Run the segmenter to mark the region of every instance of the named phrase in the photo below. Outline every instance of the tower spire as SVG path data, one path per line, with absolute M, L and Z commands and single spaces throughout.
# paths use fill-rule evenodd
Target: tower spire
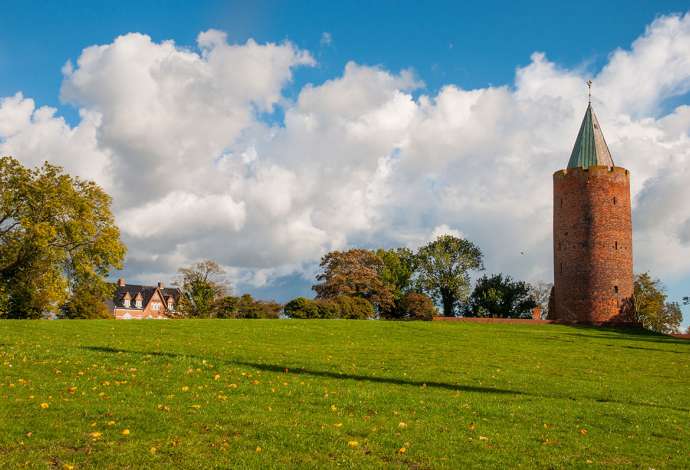
M 588 87 L 588 105 L 568 163 L 567 168 L 588 168 L 592 166 L 599 166 L 614 167 L 614 163 L 597 118 L 592 108 L 591 101 L 591 91 L 592 81 L 588 80 L 586 83 Z

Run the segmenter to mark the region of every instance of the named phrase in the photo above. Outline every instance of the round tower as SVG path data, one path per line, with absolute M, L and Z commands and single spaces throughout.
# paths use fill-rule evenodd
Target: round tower
M 554 287 L 550 318 L 566 322 L 601 324 L 633 324 L 634 320 L 632 304 L 633 288 L 632 231 L 629 173 L 625 168 L 615 166 L 590 103 L 587 109 L 567 167 L 554 173 L 554 213 L 553 228 L 554 250 Z

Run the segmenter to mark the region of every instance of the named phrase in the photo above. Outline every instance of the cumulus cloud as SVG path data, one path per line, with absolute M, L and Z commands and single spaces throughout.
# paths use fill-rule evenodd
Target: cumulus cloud
M 679 106 L 663 113 L 669 99 L 690 91 L 690 15 L 660 17 L 627 49 L 615 50 L 599 73 L 561 67 L 536 51 L 528 65 L 517 69 L 513 85 L 466 90 L 450 84 L 433 94 L 424 93 L 424 82 L 411 71 L 396 72 L 349 62 L 341 75 L 323 83 L 304 86 L 292 102 L 282 95 L 296 68 L 315 65 L 311 55 L 292 44 L 228 44 L 226 34 L 213 29 L 199 34 L 195 50 L 166 41 L 158 43 L 141 34 L 122 35 L 109 44 L 85 48 L 76 62 L 63 67 L 62 99 L 80 108 L 81 122 L 72 128 L 50 108 L 40 108 L 20 94 L 0 100 L 0 153 L 11 153 L 32 166 L 45 158 L 102 184 L 113 194 L 117 219 L 129 248 L 128 271 L 144 281 L 174 273 L 178 266 L 209 256 L 225 265 L 236 281 L 257 286 L 296 272 L 311 276 L 318 258 L 328 250 L 356 246 L 416 246 L 443 232 L 465 236 L 483 247 L 488 271 L 503 271 L 528 280 L 551 279 L 552 173 L 566 165 L 586 104 L 586 79 L 595 79 L 594 103 L 616 163 L 631 169 L 634 206 L 636 268 L 670 276 L 687 276 L 690 233 L 688 170 L 690 166 L 690 106 Z M 270 124 L 261 117 L 280 106 L 285 116 L 280 124 Z

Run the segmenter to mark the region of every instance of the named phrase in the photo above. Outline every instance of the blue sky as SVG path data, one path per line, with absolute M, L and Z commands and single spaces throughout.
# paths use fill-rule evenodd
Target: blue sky
M 243 44 L 251 38 L 261 45 L 267 43 L 290 44 L 312 56 L 312 65 L 289 64 L 291 78 L 279 78 L 279 99 L 266 111 L 257 112 L 255 123 L 244 124 L 240 133 L 223 144 L 223 153 L 238 154 L 250 147 L 268 161 L 273 149 L 256 125 L 283 126 L 285 112 L 307 115 L 305 110 L 293 105 L 310 85 L 326 94 L 324 83 L 346 78 L 345 66 L 351 60 L 370 70 L 381 70 L 395 82 L 403 70 L 412 70 L 415 80 L 425 86 L 394 85 L 421 108 L 423 95 L 436 100 L 444 87 L 453 86 L 460 90 L 490 90 L 504 85 L 517 96 L 522 85 L 516 82 L 516 69 L 523 68 L 536 84 L 545 79 L 532 53 L 542 51 L 557 72 L 567 78 L 597 75 L 617 50 L 627 50 L 655 19 L 687 10 L 687 1 L 601 2 L 371 2 L 195 2 L 35 2 L 4 1 L 0 25 L 0 99 L 20 92 L 39 106 L 57 107 L 56 117 L 64 118 L 72 130 L 85 126 L 78 110 L 97 110 L 107 116 L 103 103 L 75 85 L 75 98 L 61 98 L 61 87 L 66 80 L 61 68 L 69 59 L 74 65 L 87 46 L 112 44 L 117 36 L 137 32 L 149 35 L 153 44 L 172 39 L 179 50 L 198 52 L 197 35 L 211 29 L 225 32 L 228 44 Z M 319 226 L 315 221 L 319 208 L 298 212 L 311 214 L 310 236 L 324 236 L 319 249 L 361 244 L 377 245 L 413 244 L 419 234 L 445 227 L 482 240 L 484 232 L 449 207 L 445 212 L 420 212 L 416 225 L 405 222 L 406 237 L 390 235 L 371 221 L 345 229 Z M 268 253 L 260 259 L 224 264 L 237 271 L 237 285 L 258 295 L 283 299 L 308 292 L 310 282 L 307 275 L 320 251 L 305 247 L 306 259 L 301 262 Z M 604 130 L 612 128 L 610 141 L 626 132 L 606 123 L 627 112 L 633 118 L 660 118 L 689 102 L 685 76 L 680 76 L 673 92 L 652 99 L 654 105 L 606 110 L 606 96 L 601 96 Z M 146 258 L 136 258 L 137 249 L 131 251 L 129 275 L 146 281 L 171 273 L 172 259 L 146 271 Z M 516 268 L 514 263 L 489 262 L 494 270 L 505 270 L 524 277 L 548 278 L 548 249 L 534 248 L 534 260 L 546 266 L 545 271 Z M 674 300 L 690 293 L 690 273 L 681 267 L 662 275 Z M 563 151 L 563 165 L 577 130 L 566 127 L 557 151 Z M 132 246 L 150 247 L 153 242 L 125 229 L 125 236 Z M 246 272 L 266 269 L 271 282 L 260 283 Z M 210 251 L 195 247 L 173 259 L 192 259 L 192 253 L 209 255 Z M 453 184 L 436 175 L 427 176 L 436 186 L 453 188 Z M 246 214 L 237 229 L 237 236 L 250 236 Z M 251 203 L 232 193 L 232 207 L 251 207 Z M 97 143 L 115 154 L 126 152 L 120 144 Z M 135 207 L 122 203 L 122 214 L 140 214 Z M 260 171 L 253 167 L 244 169 L 255 181 Z M 150 205 L 168 201 L 162 192 L 157 200 L 151 195 Z M 483 224 L 495 230 L 499 223 L 491 219 Z M 655 263 L 643 261 L 640 268 L 656 268 Z M 575 103 L 577 117 L 566 116 L 577 122 L 582 112 Z M 287 162 L 280 168 L 299 174 Z M 414 158 L 401 151 L 403 163 Z M 299 143 L 299 139 L 285 135 L 285 141 Z M 391 146 L 391 155 L 399 153 L 399 147 Z M 387 213 L 401 209 L 393 203 Z M 110 135 L 103 126 L 98 136 Z M 642 249 L 644 261 L 652 256 Z M 656 176 L 649 172 L 650 186 Z M 218 153 L 208 159 L 218 162 Z M 653 238 L 641 232 L 644 240 Z M 690 321 L 686 308 L 686 324 Z
M 60 69 L 67 59 L 75 60 L 86 45 L 109 43 L 116 36 L 131 32 L 144 32 L 157 41 L 172 39 L 180 45 L 193 46 L 198 32 L 213 28 L 226 31 L 230 42 L 243 42 L 251 38 L 259 42 L 278 42 L 289 40 L 315 54 L 320 66 L 297 71 L 293 91 L 310 82 L 319 83 L 340 73 L 348 60 L 366 64 L 379 64 L 390 70 L 413 68 L 432 92 L 442 85 L 450 83 L 465 87 L 512 84 L 516 66 L 528 63 L 531 52 L 542 51 L 552 60 L 567 67 L 586 66 L 599 67 L 612 50 L 632 42 L 656 16 L 685 11 L 689 5 L 685 1 L 533 2 L 489 1 L 457 2 L 431 2 L 421 5 L 417 2 L 333 2 L 199 1 L 99 2 L 79 1 L 57 2 L 10 1 L 4 1 L 0 30 L 0 95 L 9 95 L 20 90 L 43 104 L 59 107 Z M 323 44 L 323 33 L 331 34 L 332 44 Z M 69 114 L 70 106 L 60 109 Z

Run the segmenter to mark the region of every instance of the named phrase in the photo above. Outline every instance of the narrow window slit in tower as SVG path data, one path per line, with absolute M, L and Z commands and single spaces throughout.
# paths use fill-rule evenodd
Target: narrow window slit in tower
M 560 273 L 563 273 L 563 265 L 564 264 L 560 263 Z
M 615 287 L 614 285 L 614 292 L 617 294 L 619 291 L 617 284 Z
M 561 197 L 560 202 L 560 206 L 562 209 L 563 205 L 563 200 Z
M 613 200 L 613 205 L 616 205 L 617 203 L 617 199 L 614 195 Z
M 615 241 L 615 248 L 617 251 L 618 247 L 618 243 L 619 242 Z

